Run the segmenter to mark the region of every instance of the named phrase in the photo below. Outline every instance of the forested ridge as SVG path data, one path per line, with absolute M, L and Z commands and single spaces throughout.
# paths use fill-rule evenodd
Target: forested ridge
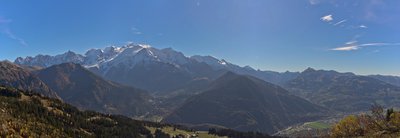
M 48 98 L 31 91 L 23 91 L 13 88 L 0 86 L 0 137 L 129 137 L 133 138 L 140 137 L 152 138 L 171 137 L 178 137 L 161 131 L 160 130 L 165 127 L 172 127 L 181 131 L 191 132 L 195 133 L 196 131 L 183 126 L 177 125 L 153 122 L 135 120 L 121 115 L 108 115 L 92 111 L 81 111 L 77 108 L 68 104 L 63 103 L 61 100 L 57 99 Z M 255 137 L 260 138 L 265 137 L 269 137 L 268 135 L 254 132 L 242 132 L 225 129 L 227 130 L 222 129 L 209 134 L 219 137 L 227 136 L 230 137 Z M 158 130 L 155 133 L 150 131 L 149 128 L 153 128 Z
M 147 136 L 151 137 L 150 131 L 144 127 L 144 122 L 137 121 L 123 116 L 115 115 L 106 115 L 90 111 L 80 111 L 76 108 L 70 105 L 66 104 L 59 100 L 47 98 L 30 92 L 24 92 L 11 88 L 0 87 L 0 124 L 3 124 L 0 128 L 0 137 L 13 136 L 19 137 L 20 136 L 25 137 L 29 136 L 34 137 L 110 137 L 114 136 L 125 137 L 143 137 Z

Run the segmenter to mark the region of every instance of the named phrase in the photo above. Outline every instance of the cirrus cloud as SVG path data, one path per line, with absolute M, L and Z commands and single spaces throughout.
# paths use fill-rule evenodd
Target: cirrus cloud
M 24 46 L 25 46 L 29 45 L 25 42 L 25 40 L 21 38 L 14 34 L 12 30 L 9 28 L 8 23 L 9 25 L 12 21 L 11 19 L 7 19 L 3 17 L 0 16 L 0 33 L 4 34 L 4 35 L 10 39 L 17 41 L 18 43 Z
M 348 42 L 343 46 L 331 49 L 329 50 L 338 51 L 351 51 L 358 50 L 365 47 L 374 46 L 400 46 L 400 43 L 369 43 L 357 44 L 357 41 L 351 41 L 349 42 Z
M 341 24 L 347 21 L 348 20 L 342 20 L 334 24 L 334 26 L 340 25 Z

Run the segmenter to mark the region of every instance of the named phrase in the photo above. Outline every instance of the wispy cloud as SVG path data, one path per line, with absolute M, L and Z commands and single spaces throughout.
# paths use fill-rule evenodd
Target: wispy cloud
M 325 22 L 329 22 L 333 20 L 333 16 L 330 14 L 331 15 L 327 15 L 320 18 L 321 20 Z
M 356 44 L 358 41 L 350 41 L 348 42 L 344 43 L 347 45 L 349 45 Z
M 25 46 L 29 45 L 25 42 L 25 40 L 15 35 L 9 27 L 8 24 L 9 24 L 13 21 L 11 19 L 7 19 L 2 17 L 0 17 L 0 33 L 1 33 L 8 37 L 9 38 L 14 40 L 21 44 L 21 45 Z
M 131 30 L 134 34 L 139 35 L 144 34 L 140 31 L 138 31 L 140 30 L 135 27 L 132 27 Z
M 368 27 L 364 25 L 360 25 L 359 28 L 368 28 Z
M 311 5 L 315 5 L 320 3 L 320 0 L 309 0 L 309 2 Z
M 331 49 L 329 50 L 340 51 L 349 51 L 358 50 L 365 47 L 374 46 L 400 46 L 400 43 L 371 43 L 357 44 L 357 41 L 351 41 L 349 42 L 348 42 L 343 46 Z
M 360 47 L 353 45 L 347 45 L 349 46 L 338 47 L 330 50 L 339 51 L 345 51 L 358 50 Z
M 18 37 L 13 33 L 12 32 L 10 29 L 6 28 L 5 30 L 2 30 L 2 34 L 3 33 L 8 37 L 11 39 L 15 40 L 19 43 L 24 46 L 28 46 L 28 45 L 25 41 L 24 39 Z
M 348 20 L 342 20 L 334 24 L 334 26 L 340 25 L 341 24 L 347 21 Z

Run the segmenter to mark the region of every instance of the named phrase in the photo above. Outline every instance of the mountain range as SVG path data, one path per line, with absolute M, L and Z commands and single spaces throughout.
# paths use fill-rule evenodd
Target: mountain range
M 400 106 L 400 87 L 395 86 L 380 80 L 371 77 L 356 75 L 352 73 L 340 73 L 335 71 L 317 70 L 309 68 L 304 71 L 296 78 L 286 83 L 285 87 L 294 94 L 307 99 L 317 104 L 322 105 L 330 109 L 341 111 L 348 111 L 346 112 L 367 110 L 374 104 L 379 104 L 388 107 L 396 107 Z
M 146 91 L 139 89 L 130 87 L 107 81 L 91 72 L 85 68 L 78 64 L 72 63 L 63 63 L 58 65 L 54 65 L 38 71 L 36 75 L 53 90 L 66 102 L 82 109 L 98 111 L 104 113 L 121 114 L 132 117 L 148 114 L 153 108 L 152 98 Z
M 400 88 L 400 77 L 396 76 L 380 75 L 370 75 L 367 77 L 371 77 L 385 82 L 389 83 L 393 85 L 399 86 Z
M 144 90 L 139 89 L 105 80 L 78 64 L 72 63 L 63 63 L 58 65 L 54 65 L 47 68 L 34 70 L 19 66 L 9 62 L 0 62 L 0 84 L 4 86 L 12 87 L 27 91 L 32 91 L 51 98 L 57 98 L 84 110 L 91 110 L 105 113 L 120 114 L 132 117 L 141 117 L 154 112 L 155 109 L 153 97 L 149 95 L 149 93 Z
M 216 79 L 212 81 L 207 79 L 194 80 L 195 83 L 187 85 L 173 96 L 166 98 L 153 98 L 149 92 L 129 86 L 122 85 L 111 81 L 106 80 L 85 68 L 79 64 L 75 63 L 63 63 L 42 68 L 23 68 L 8 62 L 4 62 L 10 65 L 17 67 L 22 71 L 30 73 L 37 80 L 43 83 L 50 91 L 54 92 L 62 100 L 83 110 L 92 110 L 105 113 L 114 114 L 120 114 L 140 119 L 146 119 L 147 116 L 158 115 L 163 117 L 165 122 L 180 123 L 193 125 L 200 124 L 197 122 L 191 122 L 183 119 L 191 118 L 198 119 L 213 124 L 245 131 L 255 130 L 263 132 L 273 132 L 292 124 L 313 119 L 320 118 L 322 113 L 326 111 L 323 107 L 318 106 L 300 98 L 292 95 L 278 85 L 275 85 L 253 77 L 240 75 L 232 72 L 214 72 L 211 74 L 223 74 L 214 76 Z M 193 106 L 190 104 L 195 104 L 201 112 L 205 111 L 215 114 L 195 116 L 189 114 L 180 114 L 182 111 L 186 112 L 193 112 L 187 106 Z M 218 104 L 211 106 L 217 108 L 228 106 L 230 108 L 212 109 L 207 102 L 219 99 L 223 100 Z M 226 122 L 237 120 L 236 124 L 230 124 Z M 173 119 L 173 116 L 177 116 L 181 119 Z M 217 120 L 224 120 L 221 122 L 212 122 Z M 206 119 L 209 117 L 213 118 L 210 120 Z M 6 71 L 12 68 L 5 68 Z M 210 99 L 204 102 L 203 99 Z M 232 103 L 237 103 L 231 107 Z M 179 99 L 179 102 L 173 101 Z M 246 95 L 250 97 L 242 97 Z
M 400 95 L 399 77 L 375 75 L 363 76 L 352 73 L 341 73 L 336 71 L 320 70 L 309 68 L 301 72 L 280 72 L 256 70 L 249 66 L 242 67 L 221 59 L 210 56 L 186 56 L 182 53 L 169 48 L 161 49 L 154 48 L 147 45 L 129 44 L 121 47 L 112 46 L 101 49 L 91 49 L 82 55 L 69 51 L 63 54 L 53 56 L 47 55 L 38 55 L 34 57 L 17 58 L 14 63 L 4 62 L 0 71 L 0 80 L 1 84 L 28 90 L 36 90 L 40 93 L 52 97 L 56 97 L 81 109 L 88 109 L 105 113 L 120 114 L 141 119 L 147 119 L 155 117 L 160 120 L 196 127 L 213 126 L 232 128 L 239 130 L 255 130 L 270 133 L 294 124 L 324 118 L 327 114 L 348 113 L 368 110 L 372 104 L 379 104 L 388 107 L 399 107 Z
M 228 62 L 222 59 L 220 60 L 211 56 L 201 56 L 197 55 L 189 57 L 170 48 L 159 49 L 144 45 L 129 44 L 121 47 L 117 47 L 113 46 L 102 49 L 90 49 L 83 55 L 77 54 L 71 51 L 56 56 L 42 55 L 38 55 L 34 57 L 19 57 L 13 62 L 20 65 L 46 67 L 58 64 L 71 62 L 80 64 L 98 75 L 110 80 L 123 84 L 147 90 L 153 92 L 157 92 L 174 91 L 181 88 L 190 82 L 202 78 L 216 79 L 215 71 L 221 70 L 232 71 L 239 74 L 251 75 L 269 82 L 280 84 L 297 76 L 299 72 L 287 72 L 281 73 L 270 71 L 264 71 L 256 70 L 248 66 L 242 67 Z

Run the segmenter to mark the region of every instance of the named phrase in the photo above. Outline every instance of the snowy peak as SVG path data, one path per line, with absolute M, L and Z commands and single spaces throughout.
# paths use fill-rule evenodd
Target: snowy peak
M 107 59 L 116 55 L 117 54 L 122 52 L 125 48 L 118 47 L 112 46 L 108 47 L 107 47 L 102 50 L 103 52 L 103 56 Z
M 24 58 L 20 57 L 17 57 L 14 62 L 14 63 L 21 64 L 24 62 Z
M 84 60 L 84 56 L 83 56 L 79 54 L 77 54 L 71 51 L 69 51 L 65 53 L 60 55 L 55 56 L 54 61 L 56 62 L 53 64 L 59 64 L 67 62 L 80 63 L 82 63 Z
M 95 64 L 102 61 L 103 60 L 104 60 L 103 50 L 99 49 L 92 49 L 88 50 L 85 54 L 85 59 L 86 63 L 90 65 Z
M 108 66 L 123 63 L 131 67 L 135 66 L 137 63 L 150 62 L 148 61 L 154 62 L 158 62 L 171 64 L 177 67 L 178 67 L 185 64 L 189 62 L 190 59 L 180 52 L 178 52 L 174 50 L 169 48 L 160 50 L 149 46 L 147 45 L 138 45 L 132 46 L 126 46 L 122 52 L 116 56 L 113 60 L 108 63 Z
M 188 63 L 190 59 L 183 54 L 183 53 L 176 51 L 171 48 L 164 48 L 166 49 L 158 50 L 156 51 L 158 56 L 162 61 L 167 62 L 173 64 L 182 65 Z
M 137 53 L 143 49 L 143 47 L 139 46 L 131 46 L 127 47 L 123 47 L 120 49 L 120 53 L 118 53 L 116 57 L 132 57 L 136 55 Z
M 216 69 L 217 69 L 226 68 L 224 67 L 228 64 L 227 63 L 226 61 L 222 59 L 223 60 L 218 60 L 217 58 L 210 56 L 206 56 L 194 55 L 196 56 L 191 56 L 190 58 L 198 62 L 202 62 L 207 64 Z
M 86 57 L 89 57 L 87 56 L 92 57 L 101 57 L 103 53 L 103 50 L 99 49 L 92 49 L 88 50 L 85 54 Z
M 267 81 L 280 83 L 296 76 L 296 74 L 291 75 L 291 73 L 281 74 L 277 72 L 256 70 L 249 66 L 242 67 L 228 62 L 223 59 L 219 59 L 212 56 L 203 56 L 197 55 L 189 57 L 178 51 L 171 48 L 158 49 L 147 45 L 130 43 L 123 46 L 110 46 L 103 48 L 90 49 L 82 55 L 69 51 L 65 53 L 54 56 L 46 55 L 38 55 L 34 57 L 17 58 L 14 62 L 17 64 L 32 66 L 47 67 L 64 63 L 72 62 L 73 63 L 79 64 L 97 74 L 104 76 L 116 76 L 120 77 L 124 74 L 134 73 L 133 69 L 141 69 L 148 71 L 156 72 L 162 75 L 167 74 L 175 74 L 171 76 L 180 75 L 184 77 L 200 75 L 203 75 L 210 72 L 224 70 L 233 72 L 242 75 L 251 75 Z
M 148 48 L 141 48 L 137 53 L 136 55 L 143 56 L 156 57 L 156 55 Z
M 141 44 L 140 44 L 136 45 L 145 49 L 153 48 L 149 45 Z
M 223 59 L 219 61 L 219 64 L 224 65 L 226 65 L 228 63 Z
M 220 60 L 214 57 L 210 56 L 201 56 L 197 55 L 190 57 L 185 56 L 184 54 L 175 50 L 171 48 L 158 49 L 150 46 L 150 45 L 130 43 L 126 45 L 121 47 L 112 46 L 106 47 L 102 49 L 91 49 L 87 51 L 84 55 L 78 54 L 71 51 L 58 55 L 54 56 L 44 55 L 38 55 L 34 57 L 30 57 L 22 58 L 20 57 L 15 60 L 15 63 L 20 64 L 32 66 L 36 66 L 47 67 L 58 64 L 70 62 L 80 64 L 85 67 L 90 68 L 94 67 L 103 69 L 108 70 L 110 67 L 123 65 L 130 68 L 134 67 L 137 63 L 148 62 L 159 62 L 164 63 L 171 64 L 178 68 L 183 66 L 192 62 L 201 62 L 205 63 L 210 66 L 214 69 L 226 69 L 230 70 L 237 71 L 242 69 L 242 67 L 232 64 L 222 59 Z M 243 70 L 255 70 L 250 67 L 244 67 Z
M 184 70 L 191 64 L 195 62 L 204 63 L 211 67 L 212 69 L 217 70 L 224 69 L 236 72 L 236 73 L 243 74 L 250 72 L 255 72 L 255 70 L 249 66 L 243 67 L 230 63 L 222 59 L 218 59 L 214 57 L 210 56 L 203 56 L 197 55 L 189 57 L 186 56 L 182 53 L 170 48 L 159 49 L 143 44 L 138 44 L 130 43 L 120 47 L 114 46 L 110 46 L 100 49 L 91 49 L 87 51 L 84 55 L 78 54 L 71 51 L 58 55 L 54 56 L 44 55 L 38 55 L 34 57 L 30 57 L 22 58 L 20 57 L 15 60 L 15 63 L 20 64 L 32 66 L 48 67 L 54 65 L 70 62 L 80 64 L 86 68 L 90 68 L 101 74 L 106 74 L 111 68 L 115 67 L 122 68 L 131 69 L 138 64 L 146 63 L 165 64 L 173 65 L 176 68 L 180 68 Z
M 157 60 L 157 56 L 148 48 L 140 48 L 135 51 L 130 55 L 128 56 L 133 56 L 133 59 L 136 61 L 151 61 L 151 60 L 155 61 Z M 121 58 L 125 59 L 126 57 L 119 56 L 119 58 Z
M 69 62 L 78 63 L 82 63 L 84 60 L 84 56 L 75 53 L 71 51 L 69 51 L 67 52 L 56 56 L 42 55 L 40 54 L 34 57 L 31 57 L 29 56 L 25 58 L 20 58 L 22 57 L 17 58 L 14 62 L 17 64 L 27 65 L 32 66 L 36 66 L 47 67 L 52 65 L 64 63 Z

